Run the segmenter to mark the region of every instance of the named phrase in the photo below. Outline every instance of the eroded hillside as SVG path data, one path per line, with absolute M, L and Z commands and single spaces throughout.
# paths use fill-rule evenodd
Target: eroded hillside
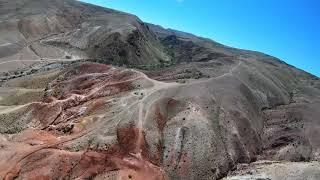
M 0 34 L 0 68 L 2 72 L 0 79 L 0 178 L 5 179 L 220 179 L 282 179 L 288 175 L 294 179 L 319 179 L 320 138 L 318 130 L 320 126 L 320 82 L 318 78 L 289 65 L 273 57 L 261 53 L 231 48 L 201 37 L 144 23 L 135 16 L 112 10 L 69 0 L 58 1 L 40 0 L 6 1 L 0 0 Z

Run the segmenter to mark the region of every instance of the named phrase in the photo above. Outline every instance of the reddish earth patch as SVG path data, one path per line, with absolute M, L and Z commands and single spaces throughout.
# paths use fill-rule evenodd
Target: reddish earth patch
M 0 171 L 0 175 L 5 179 L 13 179 L 18 176 L 23 179 L 53 179 L 63 177 L 67 179 L 73 179 L 78 178 L 83 179 L 96 177 L 97 175 L 102 176 L 107 175 L 111 172 L 118 171 L 117 177 L 132 177 L 128 179 L 144 179 L 147 177 L 151 180 L 161 180 L 166 179 L 165 175 L 161 169 L 151 163 L 144 157 L 147 157 L 147 152 L 146 148 L 142 148 L 142 154 L 140 157 L 139 152 L 135 152 L 135 140 L 138 135 L 138 129 L 131 127 L 130 128 L 118 130 L 118 138 L 119 144 L 116 144 L 106 151 L 96 151 L 89 149 L 85 151 L 75 152 L 71 152 L 56 148 L 58 144 L 62 144 L 70 140 L 66 139 L 55 142 L 48 143 L 36 147 L 32 146 L 29 146 L 22 152 L 26 155 L 19 156 L 10 162 L 9 168 L 3 168 L 8 171 Z M 50 142 L 45 139 L 46 138 L 58 140 L 50 135 L 46 135 L 44 131 L 28 131 L 24 133 L 30 137 L 25 139 L 33 138 L 37 138 L 33 136 L 44 134 L 45 135 L 39 138 L 44 142 Z
M 160 106 L 158 105 L 157 104 L 155 113 L 156 115 L 156 119 L 157 125 L 161 133 L 162 133 L 165 126 L 167 122 L 167 119 L 161 114 L 160 110 Z
M 125 128 L 121 128 L 117 129 L 117 137 L 119 144 L 121 150 L 126 154 L 132 153 L 143 157 L 148 157 L 148 152 L 147 145 L 144 134 L 143 133 L 141 130 L 132 126 L 131 127 Z M 141 132 L 142 134 L 142 135 L 140 134 Z M 138 139 L 141 138 L 140 140 Z
M 180 101 L 178 101 L 174 99 L 170 99 L 167 104 L 168 108 L 172 108 L 176 107 L 179 102 Z
M 65 149 L 64 144 L 82 137 L 84 132 L 80 129 L 74 133 L 66 133 L 70 131 L 63 131 L 72 123 L 74 119 L 84 118 L 82 114 L 95 113 L 98 109 L 108 108 L 108 104 L 105 100 L 121 93 L 125 93 L 131 90 L 134 86 L 131 85 L 133 81 L 143 78 L 139 73 L 132 71 L 115 69 L 105 65 L 97 64 L 84 64 L 68 69 L 63 76 L 53 82 L 49 91 L 54 92 L 43 101 L 29 105 L 27 112 L 29 120 L 36 125 L 38 129 L 30 129 L 22 132 L 12 140 L 6 142 L 7 151 L 2 151 L 0 163 L 0 178 L 5 179 L 13 179 L 16 177 L 23 179 L 89 179 L 95 177 L 99 179 L 106 179 L 114 176 L 125 179 L 140 179 L 161 180 L 166 179 L 164 172 L 158 167 L 150 162 L 156 161 L 149 158 L 148 146 L 143 131 L 132 125 L 128 127 L 121 127 L 117 129 L 117 138 L 118 142 L 104 151 L 88 148 L 76 152 Z M 159 126 L 163 129 L 164 124 L 160 122 Z
M 42 103 L 34 103 L 30 105 L 29 109 L 32 113 L 33 119 L 40 123 L 42 129 L 48 127 L 49 125 L 62 123 L 79 116 L 80 109 L 82 105 L 88 102 L 94 101 L 99 98 L 104 97 L 113 96 L 133 89 L 132 82 L 140 78 L 142 78 L 140 74 L 132 71 L 115 69 L 105 65 L 89 64 L 79 65 L 77 69 L 73 68 L 66 71 L 65 76 L 66 80 L 62 81 L 57 81 L 53 83 L 52 88 L 48 91 L 55 92 L 52 96 L 48 96 Z M 90 107 L 91 112 L 103 105 L 103 102 L 95 102 Z M 94 70 L 97 69 L 97 72 Z M 85 74 L 78 74 L 83 73 Z

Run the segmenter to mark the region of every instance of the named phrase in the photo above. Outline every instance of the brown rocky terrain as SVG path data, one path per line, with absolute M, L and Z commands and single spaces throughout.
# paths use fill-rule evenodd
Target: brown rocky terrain
M 278 59 L 258 52 L 237 49 L 225 46 L 208 39 L 146 23 L 132 15 L 71 0 L 0 0 L 0 174 L 0 179 L 187 179 L 309 179 L 315 180 L 320 179 L 319 171 L 320 147 L 320 82 L 319 78 L 293 67 Z

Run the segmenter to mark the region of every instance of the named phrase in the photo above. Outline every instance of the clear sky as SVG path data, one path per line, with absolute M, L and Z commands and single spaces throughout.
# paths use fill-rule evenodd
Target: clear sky
M 84 0 L 82 1 L 134 14 L 144 21 L 160 25 L 166 28 L 176 29 L 212 39 L 220 43 L 233 47 L 258 51 L 275 56 L 288 63 L 320 77 L 320 0 Z

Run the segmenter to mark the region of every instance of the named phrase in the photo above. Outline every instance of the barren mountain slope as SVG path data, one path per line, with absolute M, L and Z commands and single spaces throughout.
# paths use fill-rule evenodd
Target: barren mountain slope
M 170 61 L 170 58 L 166 54 L 155 36 L 142 21 L 132 15 L 71 0 L 18 0 L 8 1 L 0 0 L 0 31 L 1 35 L 0 40 L 0 62 L 3 67 L 1 71 L 16 68 L 10 63 L 4 63 L 10 61 L 17 61 L 16 66 L 20 67 L 22 63 L 30 64 L 39 61 L 55 61 L 65 59 L 103 58 L 107 63 L 122 64 L 147 64 L 156 63 L 160 61 Z
M 144 23 L 134 16 L 116 11 L 69 0 L 13 0 L 8 1 L 0 0 L 0 50 L 2 74 L 0 80 L 0 178 L 5 179 L 221 179 L 281 179 L 288 176 L 298 179 L 319 179 L 320 141 L 319 137 L 320 119 L 320 79 L 293 67 L 275 58 L 261 53 L 231 48 L 201 37 Z

